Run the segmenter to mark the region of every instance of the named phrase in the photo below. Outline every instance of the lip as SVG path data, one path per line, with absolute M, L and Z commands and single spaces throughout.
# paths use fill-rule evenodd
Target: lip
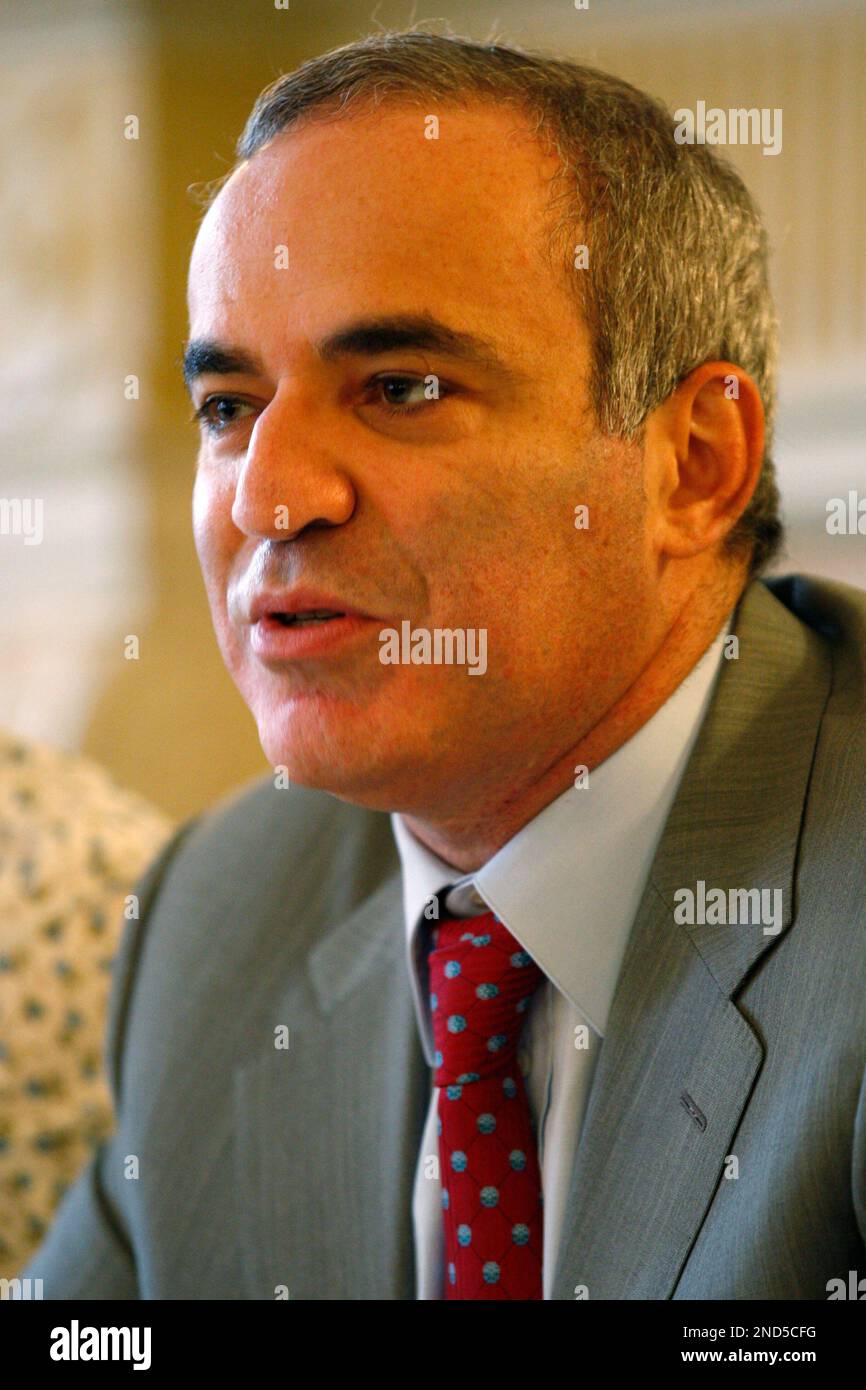
M 379 621 L 364 615 L 352 613 L 307 627 L 286 627 L 273 617 L 264 615 L 250 626 L 250 643 L 253 653 L 264 662 L 273 661 L 280 662 L 320 656 L 331 653 L 342 645 L 375 627 L 380 628 Z
M 254 595 L 249 607 L 250 643 L 253 653 L 263 661 L 282 662 L 330 654 L 343 644 L 369 630 L 372 624 L 381 626 L 380 620 L 353 607 L 338 596 L 307 588 L 298 588 L 291 590 L 261 590 Z M 306 627 L 285 627 L 274 615 L 278 613 L 294 613 L 328 608 L 343 616 Z
M 369 619 L 373 616 L 347 603 L 338 596 L 308 588 L 301 587 L 290 590 L 260 590 L 254 594 L 249 605 L 249 623 L 255 624 L 275 613 L 293 614 L 304 611 L 330 610 L 351 616 Z

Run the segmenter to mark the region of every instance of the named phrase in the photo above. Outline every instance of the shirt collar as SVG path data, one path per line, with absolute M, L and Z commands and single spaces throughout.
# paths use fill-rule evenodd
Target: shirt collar
M 433 899 L 451 884 L 447 908 L 461 917 L 491 908 L 549 978 L 601 1037 L 604 1033 L 623 954 L 662 831 L 696 737 L 711 700 L 729 622 L 667 701 L 631 738 L 589 774 L 589 787 L 567 789 L 528 823 L 474 874 L 461 874 L 420 843 L 397 812 L 390 817 L 402 867 L 403 899 L 409 969 L 422 1041 L 429 1063 L 433 1054 L 426 972 L 426 941 L 421 930 Z

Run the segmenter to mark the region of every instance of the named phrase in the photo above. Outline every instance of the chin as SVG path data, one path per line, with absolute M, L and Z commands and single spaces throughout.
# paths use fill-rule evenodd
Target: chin
M 376 771 L 369 736 L 366 740 L 362 731 L 348 729 L 345 718 L 333 725 L 321 717 L 305 717 L 296 710 L 279 715 L 271 710 L 257 719 L 259 739 L 266 757 L 274 768 L 283 767 L 287 769 L 289 779 L 301 786 L 339 793 L 341 787 L 362 783 Z
M 397 808 L 406 797 L 409 788 L 417 789 L 419 775 L 417 741 L 401 755 L 392 740 L 384 750 L 370 732 L 343 726 L 333 732 L 321 726 L 298 728 L 299 720 L 281 721 L 271 718 L 259 722 L 259 739 L 266 757 L 273 768 L 286 768 L 289 782 L 301 787 L 325 792 L 341 800 L 372 810 L 387 812 Z

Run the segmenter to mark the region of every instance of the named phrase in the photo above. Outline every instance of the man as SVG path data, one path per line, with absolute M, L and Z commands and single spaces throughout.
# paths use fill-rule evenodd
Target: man
M 203 430 L 194 499 L 195 535 L 222 654 L 255 719 L 275 776 L 184 829 L 146 876 L 141 923 L 127 929 L 107 1044 L 121 1120 L 28 1269 L 50 1298 L 817 1299 L 863 1260 L 864 1205 L 863 673 L 866 597 L 850 588 L 799 578 L 768 585 L 756 579 L 781 540 L 765 429 L 774 399 L 774 328 L 761 223 L 741 181 L 705 147 L 677 145 L 668 112 L 632 87 L 593 70 L 424 34 L 384 34 L 310 62 L 262 94 L 239 146 L 240 161 L 206 213 L 192 256 L 186 377 Z

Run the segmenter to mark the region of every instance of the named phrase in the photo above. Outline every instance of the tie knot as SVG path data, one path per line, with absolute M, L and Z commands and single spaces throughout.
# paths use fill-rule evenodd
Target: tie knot
M 437 1086 L 463 1085 L 508 1072 L 512 1067 L 527 1008 L 544 975 L 496 915 L 489 911 L 475 918 L 444 921 L 435 932 L 429 959 L 431 1006 L 436 1052 L 434 1081 Z

